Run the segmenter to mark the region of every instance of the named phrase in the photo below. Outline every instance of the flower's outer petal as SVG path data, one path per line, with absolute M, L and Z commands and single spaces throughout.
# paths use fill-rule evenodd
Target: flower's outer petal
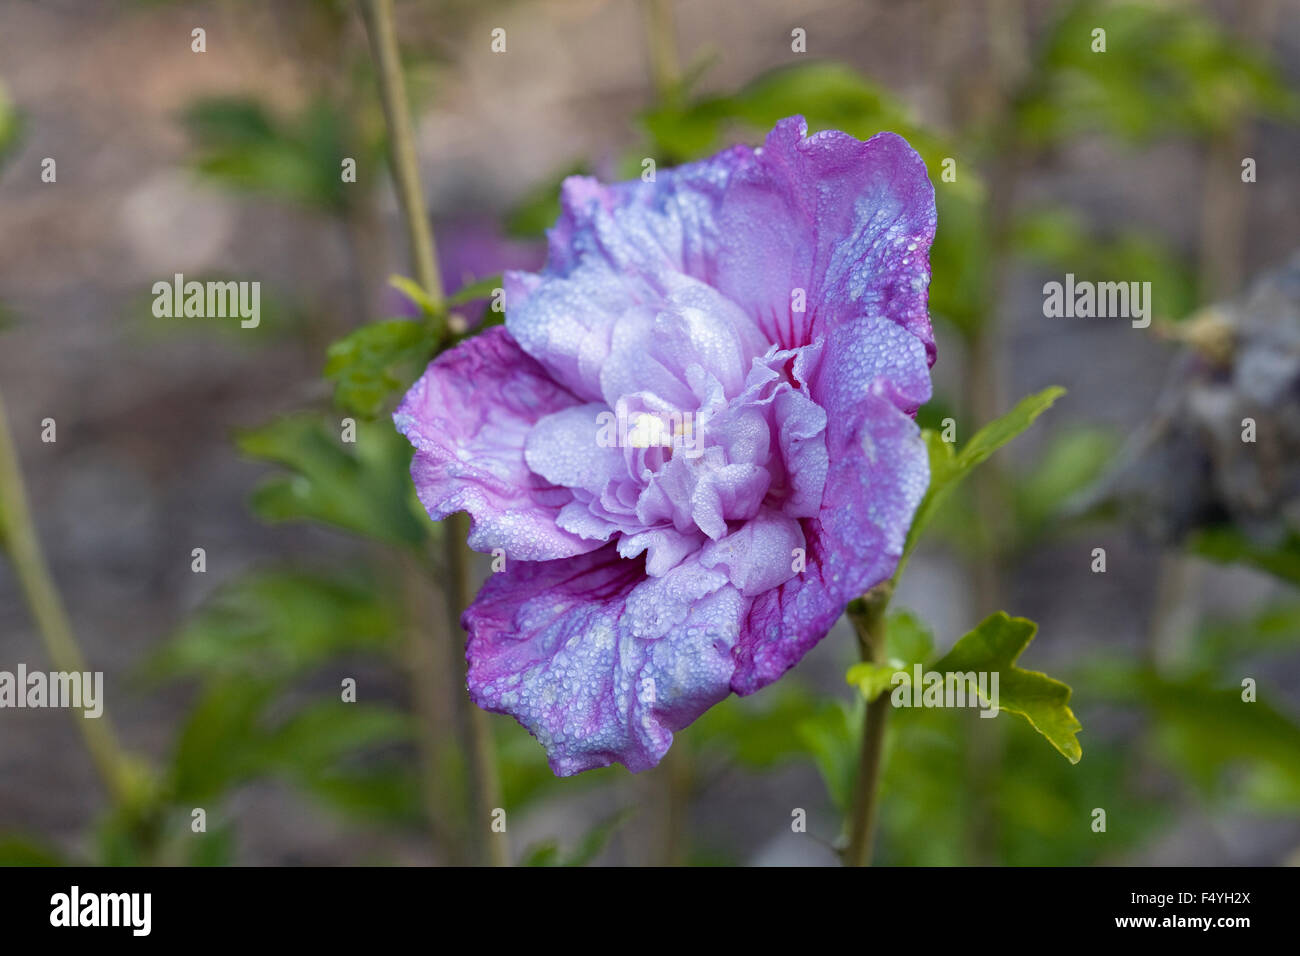
M 600 542 L 586 541 L 557 527 L 558 512 L 573 499 L 570 490 L 557 487 L 530 471 L 524 460 L 525 437 L 541 418 L 580 404 L 573 395 L 553 382 L 539 365 L 520 350 L 504 329 L 496 326 L 438 357 L 409 391 L 393 415 L 396 427 L 415 447 L 411 473 L 420 499 L 435 521 L 461 510 L 471 513 L 470 547 L 485 552 L 501 547 L 509 559 L 548 560 L 581 554 L 600 546 Z
M 671 744 L 673 734 L 729 694 L 733 666 L 732 651 L 747 602 L 726 580 L 726 575 L 688 560 L 660 578 L 646 578 L 643 561 L 620 558 L 613 545 L 566 561 L 509 562 L 505 571 L 491 576 L 461 620 L 470 635 L 467 650 L 470 697 L 482 708 L 514 716 L 545 746 L 553 772 L 565 776 L 618 761 L 637 772 L 656 765 Z
M 880 379 L 862 399 L 853 438 L 857 454 L 832 455 L 820 516 L 800 521 L 807 543 L 805 572 L 755 597 L 735 652 L 737 667 L 731 686 L 739 694 L 753 693 L 780 677 L 829 631 L 850 600 L 891 576 L 901 555 L 911 520 L 929 482 L 927 452 L 914 419 L 897 407 L 899 399 L 886 379 Z
M 936 225 L 934 193 L 922 160 L 899 135 L 883 132 L 864 142 L 836 130 L 807 135 L 806 121 L 797 116 L 778 121 L 755 160 L 738 166 L 729 182 L 719 213 L 718 228 L 727 239 L 719 248 L 715 286 L 757 319 L 768 338 L 786 348 L 811 343 L 841 322 L 861 316 L 889 318 L 922 341 L 932 364 L 935 344 L 927 310 L 928 251 Z M 805 310 L 795 309 L 795 290 L 802 290 Z

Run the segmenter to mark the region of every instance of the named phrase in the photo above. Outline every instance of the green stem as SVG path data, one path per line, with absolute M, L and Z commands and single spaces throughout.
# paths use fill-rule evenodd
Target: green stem
M 379 88 L 388 132 L 389 158 L 399 205 L 402 210 L 407 231 L 417 280 L 435 303 L 441 305 L 444 296 L 442 282 L 437 263 L 433 233 L 425 208 L 410 120 L 410 113 L 397 43 L 392 0 L 360 0 L 360 5 L 377 71 Z
M 85 672 L 87 668 L 56 587 L 50 575 L 35 529 L 3 400 L 0 395 L 0 542 L 5 545 L 54 670 L 66 672 Z M 100 776 L 117 805 L 127 805 L 132 794 L 130 760 L 120 746 L 106 710 L 96 719 L 77 718 L 75 722 Z
M 890 704 L 890 694 L 882 693 L 867 704 L 861 738 L 858 765 L 849 824 L 849 842 L 843 853 L 843 862 L 848 866 L 870 866 L 878 808 L 878 795 L 885 738 L 886 721 Z M 893 581 L 885 581 L 849 605 L 848 614 L 857 636 L 862 661 L 882 663 L 885 657 L 885 612 L 893 593 Z
M 417 280 L 440 312 L 445 298 L 436 258 L 434 237 L 424 205 L 408 105 L 396 37 L 392 0 L 359 0 L 376 66 L 389 138 L 389 158 L 399 202 L 407 228 Z M 461 632 L 459 618 L 470 598 L 466 548 L 467 522 L 459 513 L 444 521 L 446 585 L 444 589 L 454 661 L 453 673 L 461 686 L 457 698 L 470 774 L 470 811 L 473 828 L 488 826 L 490 812 L 502 804 L 493 743 L 486 713 L 473 706 L 464 692 L 465 663 L 456 638 Z M 490 833 L 478 844 L 484 848 L 483 861 L 496 865 L 509 865 L 509 849 L 506 833 Z M 438 337 L 447 333 L 446 316 L 436 315 Z

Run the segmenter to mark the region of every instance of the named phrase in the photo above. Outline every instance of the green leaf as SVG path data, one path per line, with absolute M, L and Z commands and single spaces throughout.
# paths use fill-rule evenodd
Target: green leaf
M 432 524 L 412 506 L 413 494 L 409 474 L 411 450 L 408 442 L 386 421 L 356 423 L 356 443 L 343 443 L 340 426 L 308 413 L 287 416 L 236 436 L 239 449 L 252 457 L 285 465 L 292 474 L 270 478 L 254 490 L 252 509 L 265 521 L 315 520 L 361 535 L 393 544 L 415 546 L 423 542 Z
M 1167 677 L 1125 660 L 1109 664 L 1094 666 L 1089 673 L 1098 693 L 1127 706 L 1138 704 L 1148 707 L 1155 716 L 1154 734 L 1163 754 L 1201 788 L 1212 794 L 1235 785 L 1248 797 L 1275 795 L 1281 799 L 1265 799 L 1270 808 L 1293 814 L 1300 805 L 1300 723 L 1271 703 L 1267 687 L 1256 687 L 1257 700 L 1242 700 L 1242 686 L 1216 686 L 1221 678 L 1204 673 Z M 1235 768 L 1246 768 L 1248 775 L 1229 773 Z
M 1171 133 L 1207 137 L 1224 135 L 1231 126 L 1261 115 L 1294 121 L 1298 114 L 1297 97 L 1266 55 L 1243 45 L 1199 11 L 1182 5 L 1132 2 L 1089 2 L 1070 4 L 1045 41 L 1031 84 L 1017 105 L 1017 124 L 1022 136 L 1035 144 L 1051 144 L 1086 131 L 1101 131 L 1140 144 Z M 1106 52 L 1092 51 L 1092 29 L 1106 30 Z
M 1011 618 L 1004 612 L 998 612 L 985 619 L 972 631 L 960 638 L 951 650 L 931 666 L 931 671 L 943 673 L 999 673 L 997 704 L 1000 709 L 1022 716 L 1072 763 L 1077 763 L 1083 753 L 1075 736 L 1082 728 L 1068 704 L 1071 694 L 1070 687 L 1039 672 L 1025 670 L 1013 665 L 1036 634 L 1037 625 L 1025 618 Z
M 592 862 L 605 847 L 614 833 L 636 814 L 636 808 L 625 808 L 599 822 L 586 833 L 572 850 L 565 854 L 556 840 L 542 841 L 526 850 L 521 861 L 522 866 L 585 866 Z
M 890 615 L 886 621 L 885 662 L 860 662 L 850 667 L 846 675 L 847 683 L 858 687 L 865 700 L 871 701 L 893 685 L 895 674 L 902 673 L 909 684 L 911 680 L 911 669 L 914 664 L 926 664 L 933 651 L 933 634 L 920 618 L 910 611 L 903 610 Z
M 903 556 L 895 576 L 899 576 L 921 533 L 948 496 L 974 468 L 989 458 L 994 452 L 1024 431 L 1066 391 L 1062 388 L 1053 386 L 1021 400 L 1010 412 L 982 428 L 955 454 L 950 443 L 944 442 L 935 431 L 922 432 L 929 451 L 930 484 L 910 528 Z
M 399 644 L 399 615 L 394 601 L 365 572 L 321 573 L 285 569 L 250 573 L 221 588 L 151 660 L 145 672 L 154 679 L 171 679 L 186 676 L 239 676 L 286 679 L 346 652 L 393 652 Z
M 393 394 L 407 389 L 423 370 L 432 357 L 437 344 L 433 329 L 426 323 L 393 318 L 363 326 L 329 346 L 324 376 L 335 384 L 334 398 L 337 407 L 357 415 L 373 418 L 381 412 Z
M 661 158 L 672 163 L 697 158 L 716 150 L 730 126 L 738 124 L 750 131 L 766 133 L 780 119 L 797 114 L 805 116 L 810 132 L 835 128 L 863 140 L 885 129 L 902 135 L 918 151 L 929 168 L 936 169 L 944 157 L 956 155 L 951 147 L 912 119 L 910 109 L 887 88 L 873 83 L 851 68 L 832 61 L 817 61 L 776 69 L 759 77 L 735 95 L 705 98 L 683 107 L 673 102 L 648 112 L 642 119 Z M 981 189 L 979 178 L 968 166 L 955 183 L 945 184 L 946 190 L 973 195 Z
M 236 190 L 269 193 L 315 209 L 336 213 L 346 208 L 357 186 L 342 182 L 341 163 L 344 157 L 356 158 L 359 180 L 364 171 L 376 166 L 379 142 L 357 143 L 343 106 L 318 96 L 296 114 L 282 117 L 275 115 L 255 99 L 244 97 L 216 97 L 199 101 L 185 110 L 181 118 L 194 146 L 193 167 L 204 176 Z
M 859 697 L 850 705 L 838 700 L 824 701 L 815 713 L 799 722 L 796 731 L 821 775 L 833 804 L 841 811 L 846 810 L 850 801 L 857 763 L 857 754 L 864 704 Z
M 1024 475 L 1013 476 L 1015 487 L 1013 500 L 1022 542 L 1059 527 L 1062 521 L 1062 514 L 1074 500 L 1102 476 L 1119 444 L 1110 432 L 1094 428 L 1076 428 L 1051 440 L 1034 466 Z
M 1018 214 L 1013 224 L 1011 240 L 1013 249 L 1030 260 L 1072 273 L 1081 281 L 1113 281 L 1122 276 L 1127 281 L 1150 282 L 1152 316 L 1159 321 L 1176 321 L 1190 315 L 1198 305 L 1197 277 L 1183 258 L 1160 237 L 1133 230 L 1103 236 L 1094 234 L 1077 212 L 1063 207 L 1041 207 Z
M 1230 526 L 1220 526 L 1198 532 L 1190 540 L 1188 546 L 1192 552 L 1219 563 L 1242 563 L 1269 573 L 1295 586 L 1300 587 L 1300 536 L 1293 533 L 1277 544 L 1270 546 L 1255 542 L 1239 530 Z
M 800 722 L 816 715 L 819 704 L 818 696 L 787 678 L 766 694 L 743 698 L 731 696 L 707 711 L 683 733 L 692 747 L 715 748 L 741 765 L 756 770 L 766 769 L 785 761 L 806 755 L 806 748 L 797 729 Z
M 255 748 L 259 721 L 274 692 L 270 684 L 246 679 L 234 679 L 220 682 L 207 689 L 189 715 L 177 738 L 170 769 L 172 796 L 178 801 L 199 805 L 220 795 L 226 788 L 249 778 L 256 772 L 258 764 Z
M 408 741 L 413 731 L 410 715 L 386 707 L 343 702 L 336 696 L 314 701 L 277 722 L 270 715 L 278 690 L 270 683 L 240 677 L 211 684 L 190 715 L 178 739 L 171 767 L 172 792 L 177 801 L 200 803 L 257 777 L 280 777 L 311 790 L 317 781 L 332 779 L 352 759 L 379 746 Z
M 22 124 L 20 115 L 14 107 L 4 82 L 0 82 L 0 165 L 6 159 L 7 155 L 15 149 L 18 143 L 22 129 Z
M 0 866 L 64 866 L 66 862 L 57 851 L 33 840 L 18 835 L 0 835 Z

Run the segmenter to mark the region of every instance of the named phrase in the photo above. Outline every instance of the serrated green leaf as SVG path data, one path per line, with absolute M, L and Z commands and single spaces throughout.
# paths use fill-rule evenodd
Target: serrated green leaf
M 1083 754 L 1076 737 L 1082 727 L 1067 704 L 1072 693 L 1069 686 L 1042 673 L 1016 667 L 1015 662 L 1035 636 L 1037 625 L 1025 618 L 1011 618 L 1004 612 L 996 612 L 959 640 L 950 651 L 931 666 L 932 671 L 940 673 L 999 673 L 997 705 L 1000 709 L 1022 716 L 1072 763 L 1077 763 Z
M 392 319 L 365 325 L 329 346 L 324 376 L 335 383 L 334 399 L 337 406 L 346 411 L 372 419 L 381 412 L 394 394 L 406 390 L 423 370 L 433 355 L 437 344 L 433 329 L 427 323 L 398 319 Z

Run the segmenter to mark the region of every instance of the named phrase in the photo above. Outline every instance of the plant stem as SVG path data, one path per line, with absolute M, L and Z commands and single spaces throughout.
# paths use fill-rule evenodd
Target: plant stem
M 884 746 L 886 721 L 890 704 L 890 694 L 882 693 L 867 704 L 864 718 L 850 820 L 849 842 L 843 853 L 843 862 L 848 866 L 870 866 L 878 808 L 878 794 Z M 861 598 L 849 604 L 848 614 L 857 636 L 862 661 L 881 663 L 885 657 L 885 611 L 894 591 L 892 581 L 886 581 L 874 588 Z
M 443 287 L 437 263 L 433 233 L 425 208 L 410 120 L 409 108 L 397 43 L 392 0 L 360 0 L 360 5 L 377 71 L 379 87 L 388 133 L 389 158 L 400 208 L 403 212 L 417 280 L 436 304 L 443 303 Z
M 0 543 L 5 545 L 54 670 L 66 672 L 86 672 L 85 661 L 44 558 L 35 529 L 3 400 L 0 395 Z M 132 790 L 130 760 L 120 746 L 108 714 L 104 712 L 96 719 L 74 719 L 99 774 L 116 804 L 124 805 L 129 802 Z
M 466 683 L 466 664 L 464 643 L 457 638 L 461 635 L 460 614 L 472 598 L 465 559 L 468 522 L 464 514 L 456 513 L 444 520 L 445 569 L 448 579 L 445 586 L 451 673 L 457 680 L 456 697 L 470 776 L 470 792 L 471 831 L 476 835 L 474 842 L 482 860 L 494 866 L 508 866 L 510 862 L 507 832 L 489 832 L 479 828 L 487 825 L 489 813 L 503 805 L 488 715 L 469 700 Z
M 389 137 L 389 157 L 400 207 L 406 224 L 417 280 L 440 312 L 445 295 L 436 259 L 434 236 L 424 204 L 404 82 L 397 43 L 392 0 L 359 0 L 378 76 L 379 86 Z M 471 703 L 464 692 L 465 668 L 463 652 L 455 651 L 453 672 L 461 688 L 457 698 L 463 732 L 463 743 L 470 771 L 470 807 L 471 829 L 488 825 L 489 813 L 502 804 L 490 727 L 485 713 Z M 466 557 L 467 520 L 458 513 L 444 521 L 446 601 L 450 641 L 456 651 L 460 616 L 470 597 Z M 478 844 L 485 847 L 483 861 L 502 866 L 509 864 L 509 848 L 505 833 L 493 833 Z M 441 340 L 447 333 L 446 315 L 435 315 L 438 336 Z

